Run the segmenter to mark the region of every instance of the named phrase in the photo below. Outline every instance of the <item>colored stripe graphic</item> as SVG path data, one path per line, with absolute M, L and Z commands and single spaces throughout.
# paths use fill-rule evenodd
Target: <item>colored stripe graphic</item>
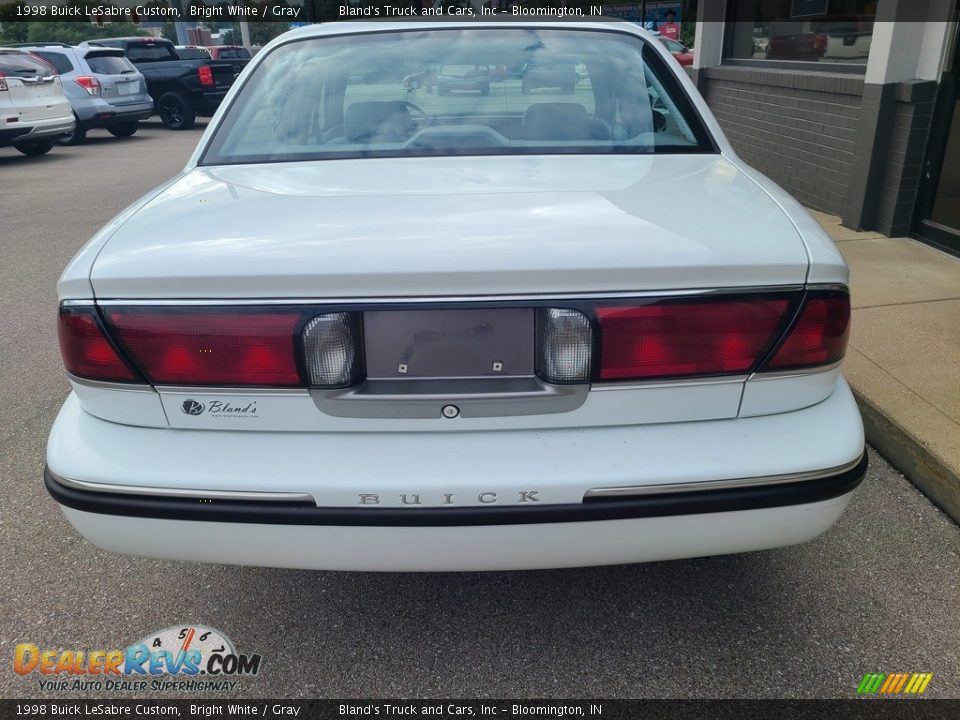
M 866 673 L 856 689 L 857 694 L 922 694 L 932 679 L 932 673 Z

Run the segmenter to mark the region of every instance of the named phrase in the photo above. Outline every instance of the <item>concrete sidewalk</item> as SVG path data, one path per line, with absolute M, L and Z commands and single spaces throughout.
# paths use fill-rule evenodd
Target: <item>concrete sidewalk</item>
M 812 210 L 814 216 L 833 237 L 850 266 L 853 311 L 852 334 L 843 370 L 860 404 L 869 442 L 949 515 L 960 523 L 960 260 L 909 238 L 888 238 L 877 233 L 853 231 L 840 225 L 840 218 Z

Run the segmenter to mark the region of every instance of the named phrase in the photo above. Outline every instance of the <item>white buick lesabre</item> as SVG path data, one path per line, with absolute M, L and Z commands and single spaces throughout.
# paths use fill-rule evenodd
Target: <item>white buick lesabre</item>
M 847 266 L 826 234 L 796 201 L 737 157 L 691 82 L 658 41 L 626 23 L 416 23 L 328 24 L 288 32 L 259 53 L 229 94 L 182 173 L 123 212 L 80 250 L 59 281 L 59 340 L 72 388 L 49 437 L 45 484 L 77 531 L 102 548 L 145 556 L 300 568 L 409 571 L 538 568 L 636 562 L 758 550 L 811 540 L 834 524 L 866 470 L 859 412 L 839 368 L 847 343 L 850 309 Z M 438 86 L 441 69 L 458 83 Z

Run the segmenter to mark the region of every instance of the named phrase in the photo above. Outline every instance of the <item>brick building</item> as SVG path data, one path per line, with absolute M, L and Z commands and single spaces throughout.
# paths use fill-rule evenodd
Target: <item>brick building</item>
M 841 216 L 846 226 L 894 235 L 911 234 L 956 253 L 960 252 L 960 109 L 955 112 L 958 96 L 957 0 L 700 0 L 697 9 L 697 33 L 693 77 L 739 154 L 811 207 Z

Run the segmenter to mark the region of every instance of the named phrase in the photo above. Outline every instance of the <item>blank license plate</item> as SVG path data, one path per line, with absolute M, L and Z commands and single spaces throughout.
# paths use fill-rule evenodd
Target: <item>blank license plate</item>
M 139 82 L 131 82 L 117 83 L 118 92 L 122 95 L 131 95 L 136 93 L 139 87 Z
M 364 313 L 364 331 L 367 374 L 368 378 L 455 378 L 525 376 L 534 375 L 534 310 L 526 308 L 512 309 L 374 311 Z

